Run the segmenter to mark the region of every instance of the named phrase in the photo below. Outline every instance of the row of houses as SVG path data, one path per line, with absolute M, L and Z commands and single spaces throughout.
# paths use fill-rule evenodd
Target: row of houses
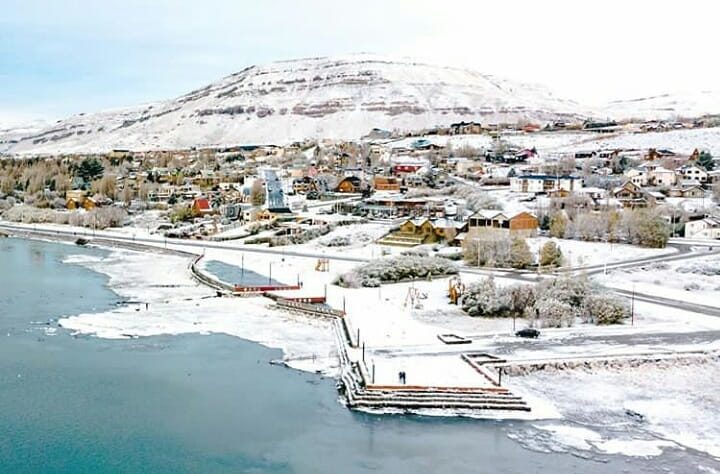
M 516 237 L 530 237 L 536 235 L 539 227 L 539 223 L 537 217 L 527 212 L 508 213 L 497 210 L 480 210 L 465 218 L 459 215 L 454 218 L 442 217 L 432 218 L 428 217 L 412 218 L 402 223 L 397 231 L 392 232 L 381 239 L 379 243 L 388 245 L 407 246 L 445 242 L 451 245 L 460 245 L 466 240 L 481 239 L 504 239 Z
M 678 185 L 707 185 L 720 177 L 719 173 L 712 173 L 696 165 L 688 164 L 682 166 L 675 169 L 668 169 L 653 162 L 647 162 L 625 172 L 625 177 L 630 180 L 633 184 L 640 186 L 658 186 L 665 187 Z

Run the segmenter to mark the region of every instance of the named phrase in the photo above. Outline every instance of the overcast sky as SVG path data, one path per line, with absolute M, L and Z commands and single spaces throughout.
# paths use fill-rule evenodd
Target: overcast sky
M 393 56 L 408 56 L 440 64 L 461 66 L 517 80 L 545 84 L 562 96 L 593 105 L 613 99 L 639 97 L 668 92 L 720 88 L 717 25 L 720 9 L 712 0 L 655 1 L 607 0 L 592 2 L 549 0 L 456 1 L 404 0 L 252 0 L 2 0 L 0 7 L 0 123 L 37 118 L 60 118 L 66 115 L 175 97 L 247 66 L 277 60 L 358 52 L 371 52 Z

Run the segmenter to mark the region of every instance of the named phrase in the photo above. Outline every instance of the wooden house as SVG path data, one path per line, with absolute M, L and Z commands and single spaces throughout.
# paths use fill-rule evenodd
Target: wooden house
M 694 198 L 702 198 L 705 193 L 703 189 L 700 185 L 692 185 L 684 187 L 679 187 L 671 188 L 668 192 L 668 197 Z
M 86 195 L 85 191 L 79 190 L 71 190 L 66 192 L 66 209 L 71 210 L 82 209 L 89 210 L 93 209 L 97 207 L 97 203 L 91 198 Z
M 400 184 L 399 180 L 395 177 L 389 176 L 375 176 L 373 182 L 375 190 L 379 191 L 383 191 L 400 192 Z
M 641 187 L 631 181 L 627 181 L 621 186 L 616 188 L 611 191 L 611 196 L 619 201 L 623 207 L 630 208 L 647 206 L 648 202 L 646 194 Z
M 407 247 L 444 241 L 449 243 L 453 243 L 458 235 L 467 229 L 467 223 L 462 221 L 444 218 L 433 219 L 425 218 L 413 218 L 404 222 L 397 231 L 390 233 L 377 242 L 385 245 L 406 246 Z
M 336 191 L 342 193 L 360 193 L 362 190 L 362 184 L 360 178 L 353 176 L 343 178 L 337 185 Z
M 482 233 L 495 232 L 499 237 L 518 236 L 528 237 L 536 235 L 539 227 L 539 223 L 537 217 L 525 211 L 510 215 L 505 214 L 503 211 L 493 210 L 481 210 L 470 216 L 469 220 L 468 229 L 469 238 L 476 237 Z

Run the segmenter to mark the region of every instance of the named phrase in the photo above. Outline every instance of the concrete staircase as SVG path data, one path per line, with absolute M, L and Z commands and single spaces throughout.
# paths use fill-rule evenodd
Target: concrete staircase
M 508 390 L 504 388 L 462 388 L 440 387 L 389 386 L 365 386 L 358 369 L 344 369 L 340 379 L 340 384 L 350 408 L 415 410 L 424 409 L 443 409 L 464 410 L 476 412 L 491 411 L 529 412 L 530 408 L 522 398 L 514 395 Z
M 349 347 L 358 348 L 358 341 L 353 341 L 353 331 L 347 318 L 336 318 L 333 322 L 334 335 L 338 345 L 338 355 L 341 369 L 337 387 L 345 398 L 349 408 L 375 410 L 391 409 L 398 410 L 449 409 L 461 412 L 467 411 L 476 414 L 486 413 L 491 416 L 501 412 L 510 413 L 529 412 L 532 410 L 521 397 L 515 395 L 506 388 L 497 386 L 481 387 L 443 387 L 400 385 L 378 385 L 370 384 L 367 369 L 363 361 L 353 361 L 348 352 Z M 485 362 L 484 358 L 480 359 L 480 354 L 472 354 L 477 362 Z M 487 361 L 498 362 L 498 359 L 488 355 Z

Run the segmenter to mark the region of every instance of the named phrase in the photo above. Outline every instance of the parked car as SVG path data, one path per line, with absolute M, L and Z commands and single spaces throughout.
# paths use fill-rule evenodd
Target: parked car
M 517 337 L 530 338 L 538 338 L 540 334 L 540 331 L 536 329 L 532 328 L 525 328 L 516 332 L 515 334 Z

